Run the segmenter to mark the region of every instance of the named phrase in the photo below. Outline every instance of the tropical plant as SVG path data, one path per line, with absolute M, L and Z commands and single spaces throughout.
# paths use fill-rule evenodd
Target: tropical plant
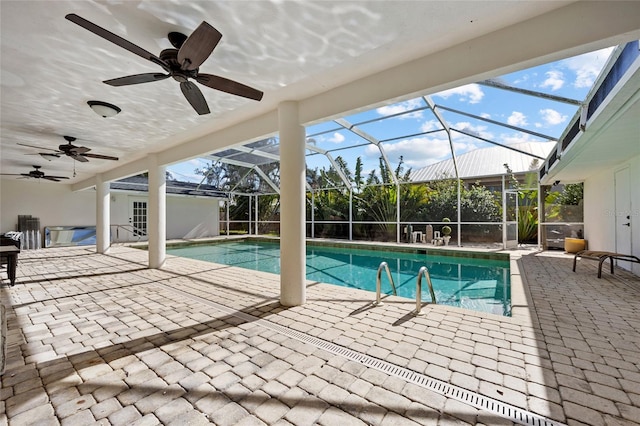
M 557 202 L 562 205 L 578 205 L 582 202 L 584 195 L 584 187 L 583 183 L 579 183 L 575 184 L 566 184 L 557 199 Z
M 517 191 L 518 197 L 518 243 L 530 243 L 537 240 L 538 232 L 538 189 L 529 189 L 537 186 L 536 178 L 536 173 L 532 172 L 525 174 L 524 181 L 524 185 L 517 180 L 509 165 L 505 163 L 504 166 L 510 179 L 511 187 Z M 529 169 L 534 169 L 537 163 L 533 161 Z

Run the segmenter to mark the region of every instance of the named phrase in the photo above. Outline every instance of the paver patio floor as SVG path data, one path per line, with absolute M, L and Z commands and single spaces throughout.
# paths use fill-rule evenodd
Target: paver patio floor
M 414 301 L 390 296 L 380 308 L 369 305 L 375 296 L 368 292 L 309 281 L 306 305 L 287 309 L 279 304 L 279 276 L 170 256 L 162 270 L 147 269 L 147 252 L 115 245 L 107 255 L 95 254 L 95 247 L 54 248 L 20 253 L 17 284 L 8 288 L 4 269 L 0 291 L 7 313 L 7 355 L 0 393 L 0 425 L 56 424 L 167 425 L 206 424 L 231 425 L 377 425 L 514 424 L 505 418 L 319 347 L 313 341 L 327 342 L 565 424 L 614 425 L 640 424 L 640 279 L 618 268 L 613 276 L 605 267 L 602 280 L 597 278 L 596 262 L 584 260 L 571 272 L 572 257 L 556 252 L 512 252 L 512 272 L 515 284 L 522 281 L 522 292 L 514 297 L 514 317 L 503 317 L 439 305 L 424 305 L 424 315 L 413 317 Z M 315 339 L 304 341 L 278 327 Z

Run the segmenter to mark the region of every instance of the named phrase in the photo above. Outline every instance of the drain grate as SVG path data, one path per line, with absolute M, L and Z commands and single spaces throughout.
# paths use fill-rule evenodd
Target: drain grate
M 331 353 L 399 378 L 474 407 L 494 414 L 519 424 L 531 426 L 567 426 L 563 424 L 497 400 L 467 390 L 396 365 L 318 338 L 233 309 L 180 290 L 161 284 L 155 283 L 169 291 L 177 293 L 228 314 L 252 323 L 258 324 L 264 328 L 312 345 Z

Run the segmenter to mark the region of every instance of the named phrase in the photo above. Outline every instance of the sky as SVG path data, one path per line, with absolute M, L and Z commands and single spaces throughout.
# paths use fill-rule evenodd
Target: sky
M 512 145 L 525 142 L 552 142 L 561 135 L 578 109 L 575 105 L 474 83 L 429 95 L 436 108 L 451 130 L 453 145 L 457 156 L 472 150 L 495 146 L 487 140 L 505 145 Z M 388 105 L 344 117 L 344 119 L 380 142 L 392 167 L 396 168 L 402 156 L 405 169 L 418 169 L 451 158 L 450 142 L 438 118 L 431 111 L 422 97 Z M 581 101 L 585 98 L 614 48 L 608 48 L 505 75 L 496 78 L 499 82 L 518 88 Z M 354 133 L 345 129 L 333 121 L 306 127 L 307 136 L 313 145 L 328 152 L 334 159 L 341 155 L 353 173 L 358 156 L 362 159 L 365 172 L 378 168 L 380 149 Z M 195 159 L 167 167 L 175 179 L 200 183 L 202 176 L 195 174 L 195 169 L 203 167 L 209 161 L 202 159 Z M 330 163 L 324 155 L 307 155 L 307 168 L 330 168 Z M 529 133 L 498 125 L 462 114 L 458 111 L 527 130 Z

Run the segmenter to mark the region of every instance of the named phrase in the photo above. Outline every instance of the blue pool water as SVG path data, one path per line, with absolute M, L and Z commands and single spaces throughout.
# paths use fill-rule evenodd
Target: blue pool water
M 478 311 L 510 316 L 510 273 L 508 261 L 399 252 L 307 245 L 306 266 L 306 276 L 309 280 L 366 290 L 375 292 L 377 270 L 382 261 L 387 262 L 395 283 L 398 296 L 415 299 L 416 280 L 419 269 L 423 266 L 428 266 L 438 304 L 450 305 Z M 167 249 L 167 254 L 278 274 L 280 273 L 280 250 L 279 243 L 250 241 L 243 240 L 205 245 L 195 245 Z M 387 276 L 382 273 L 382 292 L 388 294 L 392 292 Z M 424 277 L 421 298 L 425 302 L 432 301 Z

